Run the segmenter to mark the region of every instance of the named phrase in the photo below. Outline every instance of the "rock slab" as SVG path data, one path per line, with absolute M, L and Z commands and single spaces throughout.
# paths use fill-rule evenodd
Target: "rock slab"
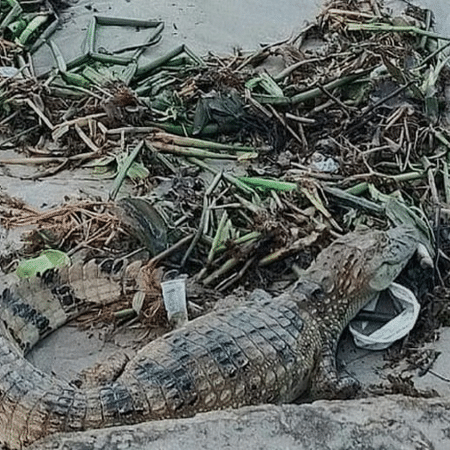
M 450 449 L 450 398 L 419 399 L 401 396 L 386 396 L 373 398 L 343 401 L 317 401 L 312 404 L 292 405 L 266 405 L 200 414 L 190 419 L 167 420 L 78 433 L 58 434 L 36 443 L 29 448 L 35 450 L 177 450 L 226 450 L 230 449 L 279 450 L 427 450 Z

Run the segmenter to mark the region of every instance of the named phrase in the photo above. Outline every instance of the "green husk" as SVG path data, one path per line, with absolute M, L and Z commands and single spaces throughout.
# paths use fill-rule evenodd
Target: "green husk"
M 187 46 L 185 45 L 183 46 L 184 52 L 189 58 L 193 61 L 200 67 L 206 67 L 206 65 L 202 58 L 200 57 Z
M 129 64 L 133 61 L 133 57 L 127 57 L 111 55 L 97 52 L 94 51 L 90 53 L 90 57 L 94 60 L 105 64 L 112 64 L 123 65 L 125 66 Z
M 191 147 L 186 147 L 178 146 L 173 144 L 169 144 L 153 142 L 149 141 L 149 145 L 152 145 L 158 152 L 165 153 L 173 154 L 188 157 L 202 158 L 221 159 L 228 159 L 237 160 L 239 156 L 234 155 L 211 152 L 209 151 Z
M 184 45 L 180 45 L 175 48 L 164 55 L 158 58 L 143 66 L 139 67 L 136 72 L 136 77 L 142 77 L 147 74 L 164 64 L 174 57 L 178 56 L 184 51 L 185 47 Z
M 450 180 L 448 162 L 444 160 L 443 163 L 443 171 L 442 169 L 443 177 L 445 198 L 446 204 L 450 204 Z
M 130 84 L 136 73 L 138 65 L 137 62 L 134 61 L 129 64 L 121 71 L 116 73 L 115 76 L 122 81 L 128 86 Z
M 89 24 L 84 43 L 84 49 L 83 53 L 87 55 L 93 54 L 95 46 L 96 28 L 97 21 L 96 16 L 93 16 L 89 23 Z
M 149 121 L 147 125 L 166 131 L 170 133 L 182 136 L 186 135 L 191 136 L 193 135 L 193 126 L 189 125 L 184 126 L 175 124 L 167 123 L 162 123 Z M 215 124 L 215 123 L 206 125 L 201 131 L 200 134 L 202 136 L 214 136 L 220 133 L 224 133 L 236 131 L 238 128 L 237 124 L 230 124 L 229 122 L 224 124 Z
M 361 23 L 351 23 L 346 26 L 349 31 L 363 31 L 386 32 L 411 33 L 432 38 L 449 41 L 450 37 L 425 30 L 419 28 L 414 26 L 400 26 L 383 23 L 359 24 Z
M 4 19 L 0 25 L 0 29 L 4 29 L 5 28 L 17 18 L 23 11 L 21 6 L 18 2 L 14 1 L 11 9 Z
M 353 192 L 349 190 L 344 191 L 340 189 L 328 186 L 324 186 L 323 188 L 325 192 L 340 200 L 343 204 L 349 206 L 353 208 L 362 209 L 369 212 L 376 214 L 383 214 L 384 208 L 376 203 L 373 202 L 362 197 L 358 197 L 357 194 L 362 193 L 363 190 L 359 190 L 353 189 Z M 363 187 L 366 191 L 369 187 L 366 182 Z
M 44 31 L 40 34 L 30 49 L 30 52 L 33 53 L 43 44 L 47 41 L 50 36 L 54 33 L 60 24 L 60 19 L 56 16 L 49 26 L 46 27 Z
M 284 93 L 282 89 L 278 85 L 272 77 L 266 73 L 264 73 L 259 76 L 255 78 L 248 80 L 245 84 L 245 88 L 252 90 L 259 86 L 269 95 L 275 97 L 284 97 Z
M 95 17 L 97 25 L 106 26 L 120 26 L 124 27 L 147 28 L 154 28 L 161 24 L 162 21 L 133 19 L 116 17 L 96 16 Z
M 270 104 L 282 106 L 294 105 L 300 103 L 311 100 L 318 97 L 324 93 L 320 88 L 314 88 L 290 97 L 283 97 L 266 95 L 256 94 L 252 94 L 252 97 L 259 102 L 265 104 Z M 373 70 L 373 68 L 369 70 L 364 70 L 351 75 L 334 80 L 324 85 L 323 88 L 328 91 L 347 85 L 368 74 Z
M 82 72 L 82 76 L 91 82 L 101 86 L 107 85 L 109 83 L 116 81 L 114 77 L 110 72 L 106 70 L 102 70 L 103 73 L 101 73 L 97 70 L 90 66 L 86 66 Z
M 363 183 L 359 183 L 349 188 L 345 189 L 345 191 L 343 192 L 357 196 L 362 194 L 368 190 L 368 183 L 366 182 L 361 182 Z
M 61 72 L 61 76 L 64 81 L 70 85 L 72 85 L 84 88 L 88 88 L 91 84 L 85 77 L 77 73 L 76 73 L 68 71 L 66 72 Z
M 63 73 L 67 71 L 67 65 L 61 52 L 59 48 L 55 42 L 51 40 L 50 39 L 47 43 L 50 48 L 58 69 L 61 73 Z
M 27 23 L 23 18 L 19 18 L 19 19 L 9 24 L 7 28 L 11 34 L 12 38 L 15 38 L 19 36 L 25 29 L 27 25 Z

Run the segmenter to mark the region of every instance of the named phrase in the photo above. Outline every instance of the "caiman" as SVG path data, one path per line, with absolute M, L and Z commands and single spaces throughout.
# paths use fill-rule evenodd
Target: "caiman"
M 241 305 L 211 312 L 157 339 L 143 348 L 114 376 L 95 384 L 76 386 L 38 370 L 24 358 L 24 353 L 43 337 L 64 323 L 93 301 L 103 303 L 112 301 L 119 296 L 129 272 L 109 267 L 91 264 L 50 271 L 38 278 L 10 283 L 5 279 L 1 288 L 0 309 L 3 328 L 0 335 L 0 441 L 7 449 L 20 449 L 52 433 L 110 427 L 159 419 L 188 417 L 200 412 L 255 404 L 291 402 L 307 391 L 314 398 L 348 397 L 354 390 L 356 381 L 337 374 L 335 356 L 338 340 L 343 330 L 360 309 L 380 291 L 386 289 L 398 275 L 416 250 L 417 242 L 414 232 L 409 228 L 397 227 L 390 230 L 348 234 L 336 240 L 322 252 L 291 289 L 279 296 L 269 300 L 245 302 Z

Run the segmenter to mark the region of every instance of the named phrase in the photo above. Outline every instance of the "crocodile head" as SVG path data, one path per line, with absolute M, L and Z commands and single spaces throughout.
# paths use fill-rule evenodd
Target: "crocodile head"
M 402 226 L 385 231 L 386 237 L 386 244 L 381 246 L 380 251 L 374 255 L 372 266 L 372 276 L 370 282 L 370 287 L 377 292 L 384 290 L 396 279 L 417 249 L 418 243 L 417 233 L 414 229 Z
M 335 241 L 320 253 L 315 261 L 306 272 L 304 277 L 306 281 L 320 287 L 320 294 L 316 292 L 310 301 L 310 309 L 325 327 L 330 327 L 337 332 L 342 330 L 366 303 L 372 299 L 381 291 L 387 288 L 397 277 L 415 252 L 418 244 L 416 235 L 413 229 L 401 226 L 386 231 L 358 232 L 350 233 Z

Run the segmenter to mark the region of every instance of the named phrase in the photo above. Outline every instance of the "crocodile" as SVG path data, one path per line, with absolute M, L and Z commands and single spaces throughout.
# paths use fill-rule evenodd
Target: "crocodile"
M 397 227 L 386 231 L 354 232 L 339 238 L 321 252 L 292 288 L 274 298 L 244 302 L 240 305 L 217 310 L 200 317 L 144 346 L 113 378 L 92 384 L 77 386 L 40 371 L 24 358 L 24 354 L 40 339 L 77 314 L 91 302 L 104 303 L 119 297 L 121 289 L 130 280 L 132 271 L 94 265 L 52 270 L 35 279 L 12 282 L 2 280 L 0 310 L 0 441 L 7 449 L 21 449 L 55 432 L 72 432 L 134 424 L 160 419 L 191 417 L 199 412 L 267 403 L 288 403 L 308 392 L 312 398 L 347 398 L 355 392 L 358 382 L 337 372 L 335 354 L 338 341 L 343 330 L 360 309 L 380 291 L 386 289 L 399 274 L 416 250 L 417 240 L 414 230 L 404 227 Z

